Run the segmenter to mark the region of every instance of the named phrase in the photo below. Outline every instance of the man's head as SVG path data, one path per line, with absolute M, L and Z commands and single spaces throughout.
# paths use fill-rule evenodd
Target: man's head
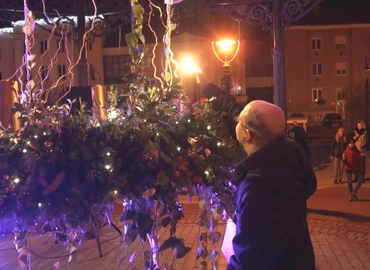
M 285 133 L 285 129 L 286 121 L 284 113 L 278 106 L 261 100 L 251 101 L 248 105 L 247 104 L 237 119 L 238 123 L 236 127 L 236 133 L 237 139 L 243 146 L 246 152 L 250 155 L 268 143 L 274 140 L 281 135 Z

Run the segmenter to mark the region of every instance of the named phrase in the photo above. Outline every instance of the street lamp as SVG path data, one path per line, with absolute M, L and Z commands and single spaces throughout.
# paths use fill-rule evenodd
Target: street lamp
M 220 60 L 223 64 L 223 70 L 224 72 L 221 85 L 222 85 L 222 87 L 225 91 L 230 92 L 231 87 L 232 89 L 231 76 L 232 74 L 230 70 L 230 63 L 234 60 L 237 55 L 239 51 L 240 45 L 240 41 L 225 39 L 226 40 L 213 41 L 212 44 L 212 48 L 214 53 L 218 60 Z
M 369 123 L 369 93 L 370 89 L 369 80 L 370 71 L 368 63 L 368 57 L 365 57 L 364 60 L 361 61 L 360 66 L 364 61 L 364 67 L 362 71 L 361 72 L 361 67 L 359 68 L 360 74 L 360 75 L 365 81 L 365 119 L 366 127 L 368 127 Z

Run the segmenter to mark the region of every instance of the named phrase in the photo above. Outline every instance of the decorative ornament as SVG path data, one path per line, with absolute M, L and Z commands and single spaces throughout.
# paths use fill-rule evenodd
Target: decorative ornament
M 44 144 L 44 145 L 46 148 L 50 148 L 53 147 L 54 143 L 50 141 L 46 141 Z
M 154 160 L 157 164 L 159 161 L 159 153 L 157 148 L 154 143 L 149 143 L 144 146 L 144 159 L 147 160 Z

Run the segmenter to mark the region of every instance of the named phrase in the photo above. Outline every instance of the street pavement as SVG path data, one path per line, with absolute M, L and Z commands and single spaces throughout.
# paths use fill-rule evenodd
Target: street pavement
M 315 254 L 317 270 L 336 269 L 370 269 L 370 182 L 363 185 L 358 194 L 360 201 L 349 202 L 346 182 L 341 185 L 333 185 L 332 168 L 330 162 L 314 167 L 318 180 L 318 190 L 308 201 L 308 221 Z M 32 269 L 40 270 L 47 269 L 82 269 L 86 270 L 95 269 L 104 270 L 123 269 L 132 270 L 128 264 L 129 258 L 136 254 L 136 258 L 131 264 L 139 270 L 144 270 L 143 261 L 143 256 L 147 256 L 145 251 L 149 250 L 148 244 L 135 240 L 126 250 L 118 234 L 113 228 L 103 227 L 100 234 L 101 247 L 103 256 L 99 257 L 95 239 L 85 240 L 82 245 L 73 256 L 69 257 L 65 246 L 61 244 L 55 244 L 53 238 L 46 243 L 47 235 L 30 237 L 32 256 Z M 167 262 L 175 270 L 206 269 L 211 269 L 210 260 L 206 268 L 201 267 L 202 258 L 196 260 L 196 251 L 199 244 L 197 240 L 203 231 L 198 228 L 198 206 L 195 198 L 189 204 L 184 197 L 179 198 L 184 206 L 185 218 L 180 221 L 177 228 L 176 237 L 183 239 L 185 246 L 192 248 L 183 258 L 173 259 L 174 250 L 169 248 L 159 253 L 159 265 L 163 266 Z M 8 270 L 19 269 L 16 252 L 11 235 L 6 235 L 0 241 L 0 269 Z M 219 224 L 215 229 L 222 235 L 215 247 L 219 252 L 225 228 L 225 221 L 218 220 Z M 170 236 L 169 226 L 159 231 L 161 243 Z M 221 254 L 218 270 L 226 269 L 226 262 Z M 113 220 L 121 230 L 123 225 L 118 221 L 118 216 L 114 216 Z M 207 245 L 209 251 L 212 247 L 212 242 L 208 240 Z

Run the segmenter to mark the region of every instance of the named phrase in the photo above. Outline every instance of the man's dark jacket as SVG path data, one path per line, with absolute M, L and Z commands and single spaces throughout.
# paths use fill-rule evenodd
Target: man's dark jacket
M 237 186 L 236 207 L 236 219 L 237 233 L 233 241 L 233 246 L 235 254 L 231 259 L 227 269 L 250 270 L 315 270 L 315 261 L 306 218 L 307 209 L 306 200 L 316 191 L 317 181 L 308 158 L 301 146 L 292 139 L 282 136 L 259 150 L 245 159 L 236 167 L 234 178 Z M 216 97 L 213 103 L 213 108 L 218 111 L 223 111 L 230 130 L 235 137 L 235 123 L 234 119 L 243 109 L 231 95 L 211 82 L 203 89 L 207 98 Z
M 231 257 L 228 270 L 236 269 L 245 270 L 270 270 L 274 269 L 289 270 L 315 270 L 315 261 L 306 218 L 307 211 L 306 200 L 316 191 L 317 181 L 314 173 L 302 150 L 295 141 L 285 136 L 282 136 L 249 156 L 238 165 L 235 171 L 235 180 L 237 184 L 236 208 L 236 235 L 233 240 L 233 246 L 235 255 Z

